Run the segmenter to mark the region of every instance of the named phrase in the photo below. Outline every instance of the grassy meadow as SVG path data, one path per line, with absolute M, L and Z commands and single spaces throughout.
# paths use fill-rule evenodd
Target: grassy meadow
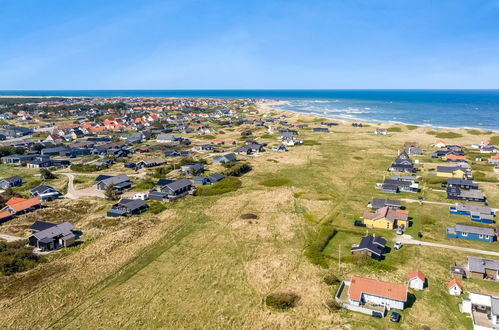
M 406 141 L 417 141 L 427 150 L 436 137 L 422 128 L 399 126 L 386 136 L 374 136 L 374 127 L 354 128 L 347 124 L 331 128 L 332 133 L 316 133 L 302 129 L 300 137 L 308 144 L 291 148 L 287 153 L 268 152 L 246 159 L 254 169 L 240 178 L 242 184 L 221 194 L 193 196 L 168 204 L 163 212 L 124 219 L 107 219 L 104 214 L 111 203 L 95 199 L 54 201 L 47 208 L 21 216 L 0 226 L 2 232 L 20 235 L 34 219 L 49 220 L 56 218 L 70 221 L 83 231 L 82 244 L 49 255 L 46 262 L 27 272 L 0 279 L 0 327 L 4 329 L 120 328 L 285 329 L 327 329 L 344 327 L 354 329 L 417 329 L 425 325 L 433 329 L 468 329 L 472 323 L 457 309 L 461 299 L 447 295 L 450 264 L 465 261 L 467 253 L 419 246 L 405 246 L 399 251 L 392 250 L 381 264 L 350 258 L 349 248 L 367 231 L 352 224 L 367 208 L 367 202 L 374 197 L 383 196 L 374 186 L 389 174 L 385 170 Z M 417 267 L 424 271 L 429 280 L 429 289 L 415 293 L 415 302 L 403 312 L 400 325 L 345 310 L 330 310 L 325 303 L 334 297 L 337 286 L 324 283 L 325 275 L 333 274 L 341 280 L 357 275 L 404 283 L 409 272 Z M 499 251 L 496 245 L 447 240 L 444 236 L 444 226 L 466 221 L 465 217 L 448 215 L 447 206 L 406 204 L 413 221 L 409 233 L 423 232 L 427 240 Z M 293 293 L 300 296 L 296 306 L 284 312 L 269 309 L 265 304 L 265 296 L 274 293 Z M 465 289 L 499 294 L 499 287 L 480 281 L 463 282 Z M 446 201 L 444 194 L 426 189 L 421 194 L 385 195 L 390 198 L 414 198 L 424 194 L 426 199 Z M 471 144 L 482 137 L 461 130 L 458 135 L 447 136 L 455 143 Z M 394 231 L 368 230 L 388 239 L 391 248 L 396 238 Z M 483 187 L 497 206 L 498 187 Z M 87 177 L 78 177 L 78 187 L 88 186 Z M 292 120 L 312 123 L 312 118 L 293 116 Z M 258 219 L 247 219 L 241 216 L 249 213 L 257 215 Z M 272 136 L 265 136 L 267 142 L 277 142 Z

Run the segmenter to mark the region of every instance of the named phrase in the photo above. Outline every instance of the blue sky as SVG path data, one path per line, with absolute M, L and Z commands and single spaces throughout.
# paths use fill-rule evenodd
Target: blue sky
M 382 0 L 276 1 L 200 0 L 154 1 L 122 0 L 118 1 L 70 0 L 0 0 L 0 89 L 167 89 L 352 88 L 499 88 L 499 0 L 417 0 Z

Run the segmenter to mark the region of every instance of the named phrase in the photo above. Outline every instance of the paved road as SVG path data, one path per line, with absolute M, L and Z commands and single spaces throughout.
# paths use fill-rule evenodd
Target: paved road
M 12 242 L 22 240 L 25 238 L 21 237 L 13 236 L 4 234 L 0 234 L 0 239 L 6 240 L 8 242 Z
M 418 240 L 414 239 L 409 235 L 405 234 L 400 236 L 398 240 L 404 244 L 409 244 L 434 247 L 463 251 L 473 253 L 489 255 L 494 256 L 499 256 L 499 252 L 475 249 L 462 247 L 443 244 L 428 242 Z

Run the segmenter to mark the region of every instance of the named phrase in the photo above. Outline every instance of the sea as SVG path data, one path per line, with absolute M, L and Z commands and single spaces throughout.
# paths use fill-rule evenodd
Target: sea
M 278 109 L 300 113 L 321 115 L 332 119 L 355 120 L 374 123 L 387 122 L 429 126 L 436 128 L 471 128 L 499 132 L 499 90 L 50 90 L 4 91 L 0 91 L 0 96 L 63 96 L 86 97 L 158 97 L 233 98 L 269 99 L 287 101 L 274 107 Z

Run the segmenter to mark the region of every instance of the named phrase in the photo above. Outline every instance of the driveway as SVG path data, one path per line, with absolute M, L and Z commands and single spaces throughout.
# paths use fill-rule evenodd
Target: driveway
M 437 202 L 433 201 L 429 201 L 423 200 L 423 201 L 412 199 L 402 199 L 400 200 L 406 202 L 411 203 L 415 203 L 430 204 L 448 206 L 455 206 L 455 203 Z M 499 209 L 497 208 L 490 208 L 495 212 L 499 212 Z M 455 201 L 458 202 L 460 201 Z
M 409 235 L 405 234 L 399 237 L 398 236 L 398 240 L 404 244 L 408 244 L 425 246 L 441 248 L 448 249 L 463 251 L 473 253 L 489 255 L 494 256 L 499 256 L 499 252 L 495 252 L 491 251 L 475 249 L 462 247 L 443 244 L 428 242 L 418 240 L 414 239 Z
M 97 190 L 94 186 L 80 190 L 76 190 L 73 183 L 74 179 L 74 174 L 70 173 L 59 173 L 68 177 L 68 188 L 65 197 L 69 199 L 77 199 L 81 197 L 96 197 L 105 198 L 104 192 Z

